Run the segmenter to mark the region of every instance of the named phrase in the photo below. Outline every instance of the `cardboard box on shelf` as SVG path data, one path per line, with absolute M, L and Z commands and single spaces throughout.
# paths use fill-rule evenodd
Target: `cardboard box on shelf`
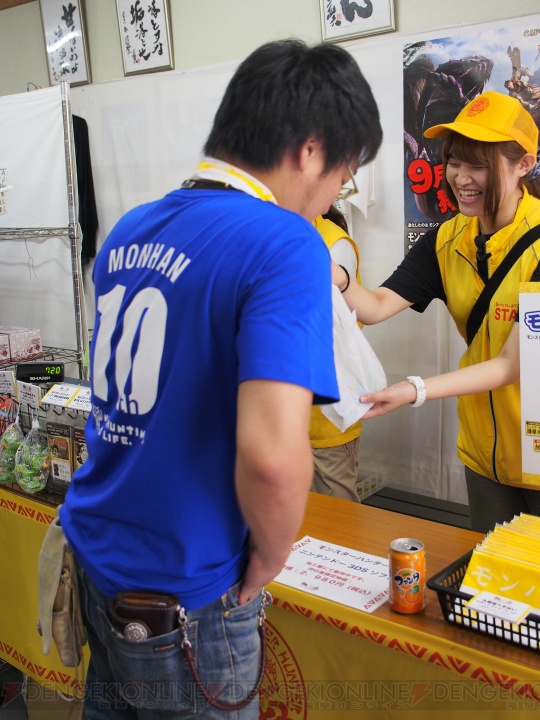
M 4 335 L 0 335 L 0 365 L 10 363 L 10 355 L 9 340 L 8 336 Z
M 34 329 L 18 327 L 0 326 L 0 364 L 13 363 L 21 362 L 27 360 L 38 359 L 43 357 L 41 337 L 41 333 L 39 329 Z M 1 350 L 6 342 L 8 345 L 8 353 L 6 358 Z

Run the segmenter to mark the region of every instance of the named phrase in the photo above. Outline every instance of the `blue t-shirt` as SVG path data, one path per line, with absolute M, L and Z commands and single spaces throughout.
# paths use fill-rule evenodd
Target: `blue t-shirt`
M 315 402 L 333 402 L 339 398 L 333 361 L 330 263 L 327 249 L 316 230 L 299 215 L 235 190 L 184 190 L 130 211 L 113 230 L 98 255 L 94 268 L 96 323 L 91 349 L 92 413 L 85 428 L 89 459 L 75 474 L 61 512 L 62 526 L 75 554 L 97 587 L 109 597 L 122 590 L 151 590 L 176 594 L 188 610 L 198 608 L 216 599 L 241 577 L 246 565 L 248 532 L 237 502 L 234 485 L 237 384 L 250 379 L 268 379 L 300 385 L 315 392 Z

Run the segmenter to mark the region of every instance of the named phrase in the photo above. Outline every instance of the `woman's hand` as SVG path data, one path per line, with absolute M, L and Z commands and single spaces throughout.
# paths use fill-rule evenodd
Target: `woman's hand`
M 373 406 L 363 415 L 363 419 L 384 415 L 392 411 L 416 401 L 416 387 L 406 380 L 393 385 L 379 392 L 371 393 L 361 396 L 360 401 L 363 403 L 373 403 Z

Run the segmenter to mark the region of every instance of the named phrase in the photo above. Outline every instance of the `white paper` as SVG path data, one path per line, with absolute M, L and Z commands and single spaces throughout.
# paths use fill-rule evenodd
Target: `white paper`
M 42 389 L 38 386 L 20 381 L 17 381 L 17 395 L 19 404 L 25 403 L 34 408 L 38 408 L 40 404 L 42 393 Z
M 275 578 L 275 582 L 366 612 L 372 612 L 386 602 L 389 592 L 389 582 L 388 559 L 376 556 L 306 536 L 295 544 L 280 574 Z
M 42 403 L 46 405 L 54 405 L 62 407 L 67 407 L 75 395 L 80 390 L 79 386 L 68 384 L 54 384 L 43 398 Z
M 91 396 L 91 391 L 90 387 L 85 386 L 80 388 L 76 394 L 69 401 L 67 406 L 71 409 L 77 410 L 88 413 L 92 411 Z
M 13 371 L 0 371 L 0 394 L 14 395 L 16 394 L 15 377 Z
M 494 617 L 517 624 L 523 621 L 533 608 L 529 605 L 509 598 L 491 593 L 483 590 L 466 603 L 469 609 L 488 614 Z

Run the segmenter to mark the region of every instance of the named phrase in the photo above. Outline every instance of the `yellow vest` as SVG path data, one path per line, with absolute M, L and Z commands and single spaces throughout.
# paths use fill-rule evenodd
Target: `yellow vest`
M 312 448 L 325 448 L 343 445 L 360 436 L 362 427 L 362 421 L 358 421 L 344 432 L 340 431 L 331 421 L 326 418 L 318 406 L 312 406 L 309 433 Z M 313 224 L 319 232 L 329 250 L 339 239 L 345 239 L 350 242 L 355 252 L 357 260 L 357 281 L 360 282 L 359 265 L 359 253 L 356 244 L 343 229 L 331 221 L 318 216 Z
M 457 444 L 459 458 L 467 467 L 484 476 L 503 484 L 526 487 L 528 483 L 522 480 L 521 461 L 520 382 L 489 392 L 459 397 L 458 402 L 459 432 Z M 476 247 L 473 241 L 480 231 L 478 218 L 468 218 L 460 214 L 442 224 L 437 233 L 436 250 L 449 310 L 462 337 L 466 340 L 466 323 L 473 306 L 484 285 L 476 270 Z M 477 334 L 461 359 L 460 367 L 466 367 L 497 356 L 504 344 L 514 324 L 518 308 L 519 281 L 529 281 L 540 260 L 540 240 L 536 240 L 523 254 L 506 276 L 491 301 L 489 310 Z M 540 222 L 540 201 L 525 192 L 512 223 L 498 231 L 489 240 L 489 272 L 490 278 L 510 249 L 525 232 Z

